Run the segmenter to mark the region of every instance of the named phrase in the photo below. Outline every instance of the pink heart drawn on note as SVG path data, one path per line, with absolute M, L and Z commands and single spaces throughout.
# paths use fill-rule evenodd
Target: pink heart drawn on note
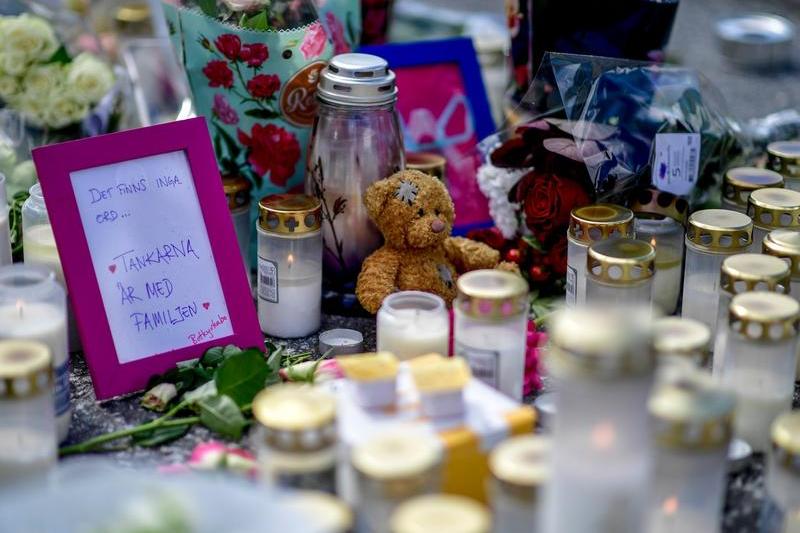
M 210 306 L 210 304 L 209 302 L 205 302 L 201 305 L 207 310 L 208 310 Z
M 113 274 L 116 271 L 117 267 L 115 264 L 112 264 L 108 266 L 109 271 Z

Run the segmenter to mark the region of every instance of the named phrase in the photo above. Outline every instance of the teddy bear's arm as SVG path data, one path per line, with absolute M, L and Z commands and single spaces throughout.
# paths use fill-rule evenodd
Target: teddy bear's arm
M 385 297 L 397 290 L 396 281 L 400 264 L 400 255 L 393 250 L 385 247 L 379 249 L 368 257 L 363 264 L 357 280 L 356 295 L 363 308 L 373 314 L 377 313 Z
M 462 237 L 451 237 L 445 240 L 444 245 L 446 257 L 455 267 L 458 273 L 462 273 L 474 270 L 495 268 L 500 260 L 500 255 L 498 251 L 483 243 Z

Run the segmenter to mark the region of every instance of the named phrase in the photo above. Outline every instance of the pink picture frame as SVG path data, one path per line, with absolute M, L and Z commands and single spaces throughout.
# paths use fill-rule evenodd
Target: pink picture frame
M 178 362 L 198 357 L 212 346 L 230 344 L 263 349 L 264 342 L 229 211 L 205 119 L 200 117 L 191 119 L 36 148 L 32 153 L 45 199 L 67 286 L 97 398 L 102 400 L 143 389 L 151 376 L 169 370 Z M 185 154 L 208 238 L 230 324 L 231 335 L 205 339 L 205 335 L 197 337 L 203 341 L 181 348 L 143 356 L 128 362 L 120 363 L 98 278 L 97 262 L 93 261 L 71 176 L 76 172 L 181 151 Z M 180 217 L 180 213 L 148 213 L 148 216 Z M 118 236 L 124 242 L 125 234 Z

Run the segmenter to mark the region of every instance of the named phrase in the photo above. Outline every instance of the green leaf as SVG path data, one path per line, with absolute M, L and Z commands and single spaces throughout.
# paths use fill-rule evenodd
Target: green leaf
M 55 63 L 66 64 L 71 63 L 72 59 L 64 45 L 61 45 L 57 50 L 50 58 L 47 63 Z
M 245 110 L 244 114 L 251 117 L 261 119 L 269 119 L 278 118 L 281 114 L 271 110 L 256 108 Z
M 540 252 L 544 252 L 544 249 L 542 245 L 535 237 L 529 235 L 524 237 L 523 235 L 522 240 L 535 250 Z
M 243 22 L 242 26 L 251 29 L 261 31 L 267 30 L 269 27 L 269 22 L 267 16 L 266 10 L 263 10 L 256 15 L 252 16 L 248 16 Z
M 220 395 L 205 399 L 198 402 L 198 406 L 200 414 L 200 422 L 210 429 L 224 436 L 237 440 L 241 437 L 242 431 L 247 423 L 235 401 L 228 396 L 224 395 Z
M 219 395 L 215 381 L 210 381 L 193 390 L 186 392 L 183 397 L 183 401 L 187 402 L 189 405 L 194 406 L 202 400 L 210 398 Z
M 224 346 L 219 346 L 211 348 L 204 353 L 200 360 L 200 364 L 204 367 L 209 368 L 216 368 L 225 360 L 232 356 L 242 352 L 242 349 L 235 345 L 231 344 Z
M 222 127 L 217 124 L 215 124 L 217 131 L 225 144 L 226 148 L 231 159 L 237 159 L 240 153 L 241 153 L 241 149 L 237 141 Z
M 231 397 L 239 406 L 251 403 L 256 394 L 265 387 L 267 376 L 272 372 L 262 353 L 255 349 L 251 349 L 234 355 L 224 361 L 216 371 L 215 380 L 219 393 Z
M 189 431 L 191 424 L 163 427 L 157 427 L 152 430 L 134 434 L 132 437 L 133 442 L 138 445 L 144 447 L 154 447 L 175 440 L 184 436 Z
M 198 4 L 203 13 L 210 17 L 217 18 L 217 4 L 216 0 L 197 0 L 197 4 Z
M 191 369 L 195 368 L 199 362 L 199 358 L 195 358 L 184 361 L 180 361 L 176 363 L 176 366 L 179 370 L 188 368 Z

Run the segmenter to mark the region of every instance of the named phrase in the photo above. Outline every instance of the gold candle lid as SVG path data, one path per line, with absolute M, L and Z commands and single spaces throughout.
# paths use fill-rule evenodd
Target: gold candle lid
M 405 155 L 405 163 L 406 169 L 419 171 L 423 173 L 437 178 L 443 182 L 446 178 L 446 166 L 447 162 L 446 158 L 439 154 L 431 152 L 407 152 Z
M 555 374 L 565 375 L 572 374 L 604 379 L 615 379 L 651 373 L 654 367 L 654 352 L 651 344 L 652 328 L 646 308 L 602 306 L 587 305 L 580 308 L 565 309 L 557 312 L 551 322 L 548 364 Z
M 778 172 L 787 178 L 800 178 L 800 141 L 780 141 L 771 143 L 767 147 L 767 167 L 772 170 Z
M 778 258 L 768 255 L 749 253 L 735 255 L 727 258 L 723 262 L 721 268 L 720 289 L 732 295 L 750 291 L 762 291 L 777 292 L 783 294 L 789 294 L 791 281 L 791 270 L 785 262 Z
M 791 230 L 779 229 L 769 232 L 762 242 L 763 253 L 769 255 L 777 257 L 788 261 L 791 266 L 791 274 L 792 278 L 800 278 L 800 232 Z
M 697 247 L 710 252 L 735 253 L 747 249 L 752 242 L 752 221 L 749 216 L 735 211 L 720 209 L 706 209 L 692 213 L 689 218 L 686 236 L 687 240 Z
M 722 198 L 726 201 L 743 208 L 747 208 L 749 195 L 756 190 L 764 188 L 779 188 L 784 186 L 784 179 L 779 173 L 766 169 L 754 167 L 736 167 L 728 170 L 725 175 L 722 188 Z
M 798 330 L 798 320 L 800 316 L 800 305 L 791 297 L 781 294 L 766 292 L 746 292 L 733 297 L 729 310 L 729 322 L 731 330 L 743 337 L 751 340 L 767 342 L 774 342 L 794 337 Z
M 309 490 L 294 491 L 286 503 L 298 516 L 313 516 L 313 523 L 321 527 L 320 531 L 327 533 L 347 533 L 353 530 L 354 522 L 353 513 L 346 503 L 332 495 L 321 491 Z
M 785 412 L 778 416 L 773 423 L 771 428 L 772 448 L 772 452 L 775 463 L 779 465 L 783 468 L 792 472 L 797 476 L 800 476 L 800 410 Z
M 462 496 L 443 494 L 434 494 L 415 497 L 401 504 L 392 515 L 390 522 L 390 530 L 395 533 L 491 533 L 491 521 L 490 514 L 484 506 L 473 499 Z
M 619 205 L 603 203 L 575 208 L 570 213 L 568 236 L 575 241 L 586 244 L 612 237 L 632 237 L 634 229 L 633 211 Z
M 800 229 L 800 192 L 789 189 L 769 188 L 763 188 L 752 192 L 748 200 L 747 214 L 752 218 L 754 226 L 768 230 L 783 228 Z
M 736 403 L 734 394 L 714 386 L 706 377 L 693 373 L 688 377 L 684 377 L 669 385 L 659 387 L 649 401 L 649 409 L 654 418 L 656 443 L 661 447 L 686 450 L 704 451 L 726 447 L 731 439 L 733 418 Z
M 22 399 L 52 390 L 53 380 L 51 352 L 48 346 L 40 342 L 14 339 L 0 341 L 0 399 L 7 400 Z
M 489 468 L 494 478 L 507 490 L 526 500 L 535 500 L 539 487 L 544 485 L 549 479 L 549 455 L 551 447 L 551 440 L 547 437 L 536 435 L 524 435 L 510 438 L 504 441 L 493 450 L 489 458 Z
M 265 430 L 265 440 L 270 446 L 287 451 L 311 451 L 321 449 L 335 442 L 336 436 L 335 420 L 336 414 L 336 402 L 333 396 L 315 387 L 295 384 L 278 384 L 270 387 L 262 391 L 254 398 L 252 411 L 255 419 Z
M 468 315 L 478 318 L 497 320 L 517 315 L 528 310 L 528 293 L 529 289 L 526 281 L 519 275 L 505 271 L 495 270 L 477 270 L 466 273 L 458 278 L 457 282 L 458 296 L 456 304 L 461 311 Z
M 395 432 L 375 437 L 355 447 L 352 453 L 352 467 L 361 475 L 377 483 L 382 492 L 400 497 L 418 493 L 423 491 L 431 476 L 442 460 L 442 448 L 434 438 L 412 432 L 399 433 Z
M 590 246 L 587 255 L 587 275 L 594 280 L 607 284 L 623 286 L 636 284 L 651 278 L 655 275 L 655 262 L 656 254 L 655 249 L 649 242 L 626 238 L 598 241 Z
M 232 211 L 244 207 L 249 206 L 250 202 L 250 193 L 252 186 L 250 182 L 246 178 L 239 176 L 224 176 L 222 179 L 223 187 L 228 203 L 228 208 Z
M 318 231 L 321 227 L 321 204 L 318 198 L 303 194 L 275 194 L 263 198 L 259 203 L 259 226 L 263 231 L 276 234 L 296 235 Z
M 684 317 L 662 317 L 655 321 L 653 327 L 653 343 L 657 356 L 665 356 L 676 355 L 689 358 L 699 365 L 704 365 L 710 354 L 710 347 L 711 333 L 709 327 L 700 321 Z
M 646 215 L 668 217 L 684 224 L 688 215 L 689 205 L 685 199 L 668 192 L 662 191 L 655 188 L 647 188 L 638 192 L 631 204 L 630 208 L 633 213 Z

